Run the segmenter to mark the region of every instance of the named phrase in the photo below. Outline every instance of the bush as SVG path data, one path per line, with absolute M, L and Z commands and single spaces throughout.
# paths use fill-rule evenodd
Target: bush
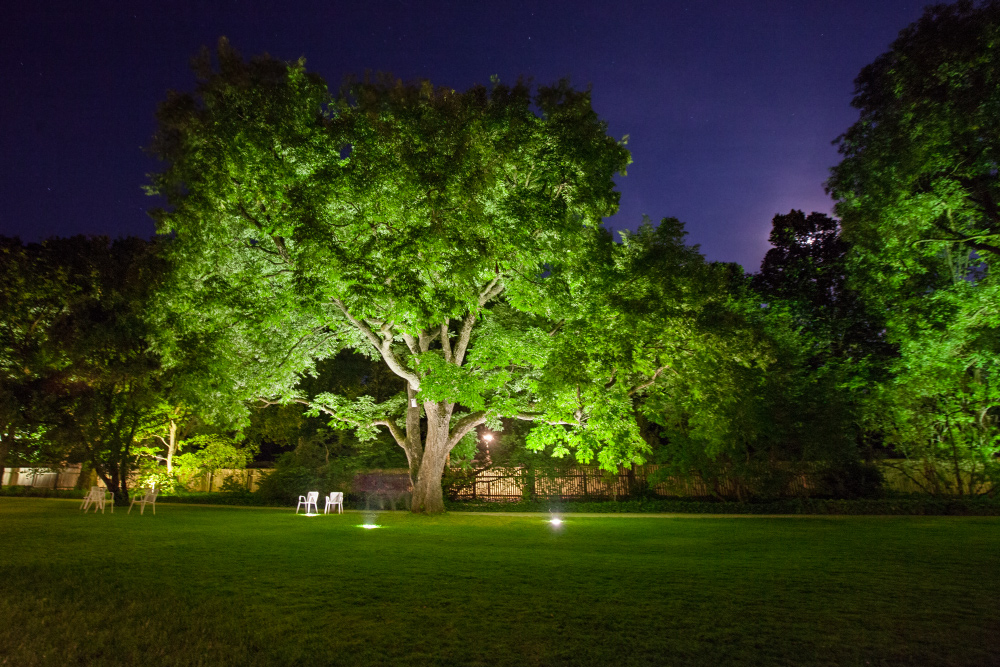
M 883 494 L 884 477 L 881 471 L 874 463 L 866 462 L 855 459 L 849 459 L 839 462 L 830 462 L 819 472 L 819 480 L 829 495 L 835 498 L 845 499 L 878 498 Z
M 274 506 L 287 506 L 287 503 L 275 503 L 263 497 L 258 493 L 244 490 L 242 492 L 194 493 L 180 493 L 173 495 L 161 496 L 157 501 L 164 503 L 216 505 L 225 506 L 257 506 L 261 507 Z
M 281 504 L 295 503 L 299 495 L 304 495 L 309 491 L 318 491 L 325 480 L 318 474 L 316 469 L 306 466 L 298 465 L 293 461 L 289 461 L 287 454 L 279 460 L 273 470 L 264 478 L 260 480 L 256 494 L 267 502 Z
M 26 486 L 4 486 L 0 488 L 0 496 L 15 497 L 59 498 L 67 498 L 82 499 L 89 490 L 73 489 L 56 489 Z
M 927 496 L 902 496 L 894 498 L 847 500 L 806 498 L 761 502 L 740 502 L 673 499 L 587 502 L 589 501 L 522 501 L 509 503 L 473 502 L 446 502 L 446 508 L 451 511 L 478 512 L 641 513 L 791 515 L 803 514 L 824 515 L 945 515 L 968 516 L 1000 516 L 1000 500 L 986 497 L 961 497 L 943 498 Z

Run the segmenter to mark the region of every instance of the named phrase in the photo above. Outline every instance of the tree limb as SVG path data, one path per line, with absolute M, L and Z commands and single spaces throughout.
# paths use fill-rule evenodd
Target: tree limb
M 464 319 L 457 338 L 453 347 L 452 358 L 452 363 L 458 366 L 462 365 L 467 348 L 471 338 L 471 333 L 477 318 L 475 312 L 470 311 Z
M 419 350 L 421 354 L 428 351 L 431 343 L 441 335 L 441 331 L 440 329 L 436 331 L 431 331 L 425 330 L 420 332 L 418 339 Z M 447 328 L 447 317 L 443 326 Z
M 407 442 L 405 434 L 403 433 L 395 423 L 390 420 L 379 420 L 371 422 L 373 425 L 386 426 L 399 446 L 405 450 L 407 449 Z
M 407 346 L 412 354 L 416 356 L 420 354 L 420 348 L 418 340 L 414 339 L 412 335 L 403 332 L 402 337 Z
M 662 366 L 656 370 L 652 376 L 648 381 L 636 386 L 629 391 L 627 395 L 631 397 L 638 392 L 654 384 L 658 377 L 663 371 L 668 369 L 671 370 L 679 375 L 676 370 L 668 366 Z
M 449 328 L 450 320 L 446 318 L 440 327 L 440 335 L 442 348 L 445 359 L 448 363 L 453 363 L 453 356 L 452 347 L 449 335 Z
M 550 425 L 563 425 L 580 426 L 579 422 L 555 420 L 557 421 L 543 419 L 543 414 L 529 413 L 519 413 L 513 416 L 513 417 L 520 420 L 541 422 Z
M 333 302 L 342 312 L 352 325 L 362 333 L 379 353 L 393 373 L 406 380 L 414 391 L 419 391 L 420 383 L 419 377 L 403 365 L 391 348 L 392 338 L 380 338 L 369 326 L 352 315 L 340 299 L 334 298 Z M 386 330 L 390 326 L 388 323 L 383 325 L 380 331 Z
M 448 439 L 446 448 L 449 452 L 469 431 L 486 422 L 486 413 L 482 411 L 478 411 L 464 417 L 455 422 Z
M 501 293 L 505 287 L 500 279 L 499 273 L 484 289 L 479 296 L 479 306 L 483 307 L 490 301 Z

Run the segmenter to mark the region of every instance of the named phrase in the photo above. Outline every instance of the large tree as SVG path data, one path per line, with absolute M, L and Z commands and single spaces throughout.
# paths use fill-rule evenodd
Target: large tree
M 62 331 L 71 314 L 80 302 L 92 297 L 93 287 L 70 262 L 53 261 L 53 255 L 66 256 L 52 247 L 84 243 L 83 239 L 24 245 L 19 239 L 0 237 L 0 478 L 2 478 L 8 455 L 40 465 L 57 465 L 67 455 L 64 451 L 40 446 L 44 441 L 41 437 L 52 406 L 50 387 L 51 378 L 65 371 L 72 361 L 67 352 Z
M 476 427 L 504 415 L 542 416 L 582 428 L 582 418 L 553 419 L 530 394 L 532 371 L 545 363 L 549 339 L 574 303 L 563 288 L 583 271 L 577 252 L 618 204 L 612 176 L 625 170 L 630 155 L 591 109 L 589 95 L 561 83 L 532 92 L 525 84 L 474 87 L 463 93 L 422 83 L 408 85 L 386 78 L 354 82 L 336 97 L 301 62 L 282 63 L 265 56 L 246 62 L 222 41 L 215 70 L 205 55 L 198 64 L 199 83 L 192 94 L 172 94 L 160 109 L 154 149 L 166 166 L 153 180 L 152 191 L 166 197 L 170 209 L 157 213 L 161 233 L 172 235 L 170 254 L 177 268 L 172 288 L 164 297 L 163 351 L 176 363 L 200 345 L 218 351 L 203 369 L 206 389 L 215 384 L 217 394 L 274 401 L 302 400 L 363 432 L 387 428 L 409 459 L 416 511 L 443 511 L 441 476 L 449 451 Z M 353 402 L 332 394 L 310 397 L 295 393 L 301 375 L 346 346 L 376 357 L 405 382 L 405 393 L 379 404 L 363 397 Z
M 884 386 L 886 430 L 899 449 L 923 461 L 930 487 L 963 493 L 977 488 L 969 481 L 1000 474 L 995 457 L 1000 439 L 996 375 L 1000 372 L 1000 312 L 997 308 L 995 266 L 1000 250 L 1000 5 L 993 1 L 976 4 L 966 2 L 928 7 L 920 20 L 904 29 L 886 52 L 859 73 L 853 105 L 860 110 L 860 118 L 838 141 L 843 158 L 827 185 L 836 200 L 846 239 L 854 245 L 850 258 L 854 285 L 872 305 L 886 312 L 888 338 L 901 346 L 893 380 Z
M 128 501 L 128 480 L 136 462 L 137 436 L 149 420 L 153 409 L 165 393 L 158 358 L 148 349 L 145 310 L 152 290 L 164 268 L 149 242 L 134 238 L 111 241 L 105 237 L 51 238 L 39 244 L 23 245 L 13 238 L 0 241 L 3 254 L 0 269 L 4 278 L 0 294 L 0 393 L 4 433 L 0 447 L 0 456 L 13 446 L 18 457 L 57 468 L 69 460 L 84 461 L 97 471 L 120 503 Z

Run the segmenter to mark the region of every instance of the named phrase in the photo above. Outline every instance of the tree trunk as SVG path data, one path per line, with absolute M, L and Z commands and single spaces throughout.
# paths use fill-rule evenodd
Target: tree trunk
M 419 472 L 416 484 L 414 485 L 410 511 L 414 513 L 440 513 L 445 511 L 443 499 L 442 480 L 444 465 L 444 457 L 429 457 L 425 455 L 424 460 Z M 438 458 L 438 463 L 432 462 L 431 458 Z
M 168 475 L 172 475 L 173 472 L 172 459 L 176 449 L 177 441 L 177 423 L 171 419 L 170 421 L 166 462 L 167 471 Z
M 14 428 L 10 428 L 0 438 L 0 485 L 2 485 L 6 469 L 5 465 L 10 448 L 11 434 Z
M 126 481 L 121 479 L 117 466 L 112 466 L 107 472 L 103 466 L 96 467 L 96 471 L 100 477 L 105 483 L 107 490 L 112 492 L 114 499 L 114 504 L 120 507 L 129 504 L 129 496 Z
M 411 511 L 415 513 L 440 513 L 445 511 L 442 486 L 443 471 L 450 449 L 448 445 L 450 433 L 449 429 L 453 405 L 425 402 L 424 407 L 427 418 L 427 431 L 412 492 Z M 408 428 L 408 440 L 411 435 Z

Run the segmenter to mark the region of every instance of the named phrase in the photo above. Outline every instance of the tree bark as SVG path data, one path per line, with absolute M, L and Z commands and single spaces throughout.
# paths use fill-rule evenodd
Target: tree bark
M 173 470 L 172 459 L 176 450 L 177 440 L 177 422 L 171 418 L 169 428 L 168 443 L 166 460 L 167 474 L 172 476 Z
M 3 480 L 6 470 L 6 461 L 9 453 L 12 436 L 13 428 L 7 428 L 0 438 L 0 485 L 3 485 Z
M 453 404 L 425 402 L 423 407 L 427 417 L 427 431 L 424 441 L 421 458 L 413 485 L 411 508 L 412 513 L 440 513 L 445 511 L 443 499 L 442 479 L 445 463 L 450 452 L 450 426 Z M 419 430 L 416 436 L 419 440 Z M 408 427 L 408 440 L 410 435 Z

